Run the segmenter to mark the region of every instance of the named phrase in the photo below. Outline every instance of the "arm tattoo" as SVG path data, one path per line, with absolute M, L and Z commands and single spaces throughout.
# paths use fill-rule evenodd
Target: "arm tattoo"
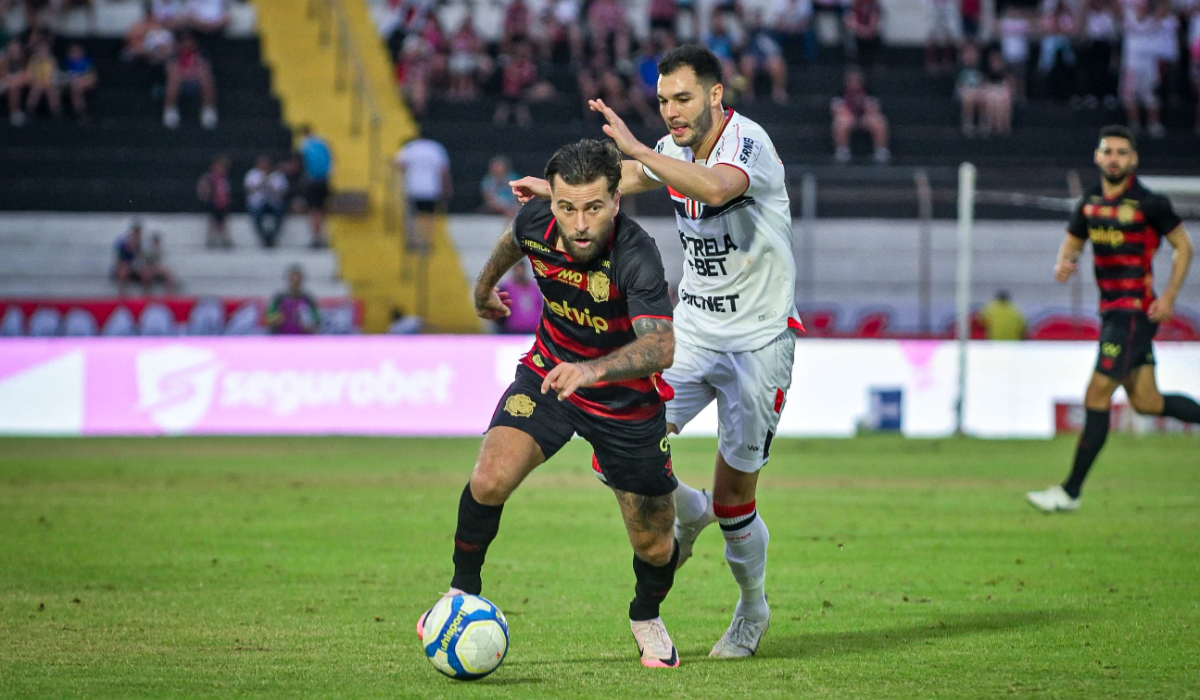
M 501 280 L 505 273 L 515 265 L 524 255 L 513 239 L 513 231 L 514 223 L 510 221 L 504 232 L 495 245 L 476 282 L 474 293 L 474 297 L 477 307 L 486 301 L 497 283 Z
M 593 370 L 600 381 L 606 382 L 645 377 L 669 367 L 673 361 L 674 343 L 673 324 L 670 319 L 643 317 L 639 317 L 633 320 L 632 327 L 638 338 L 608 355 L 586 363 Z

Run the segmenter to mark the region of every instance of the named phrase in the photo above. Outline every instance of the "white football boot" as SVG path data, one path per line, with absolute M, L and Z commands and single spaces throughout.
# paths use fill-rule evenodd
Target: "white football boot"
M 761 621 L 757 621 L 735 614 L 731 624 L 719 641 L 715 645 L 708 656 L 716 658 L 742 658 L 751 656 L 755 654 L 763 636 L 769 627 L 769 611 L 767 618 Z
M 424 625 L 428 615 L 437 602 L 420 616 L 416 624 L 416 630 L 418 639 L 423 641 L 424 633 Z M 464 591 L 454 588 L 450 588 L 447 592 L 442 595 L 438 602 L 450 598 L 464 594 Z
M 644 667 L 651 668 L 674 668 L 680 665 L 679 655 L 666 629 L 661 617 L 646 621 L 630 621 L 631 629 L 641 657 L 641 662 Z
M 688 523 L 682 523 L 677 517 L 674 524 L 674 533 L 679 549 L 679 554 L 676 569 L 680 568 L 692 555 L 695 541 L 702 530 L 711 524 L 717 521 L 713 507 L 713 495 L 705 490 L 701 490 L 707 502 L 704 514 L 696 520 Z
M 1047 513 L 1060 512 L 1074 512 L 1080 508 L 1080 498 L 1072 498 L 1060 485 L 1041 491 L 1034 491 L 1026 494 L 1026 499 L 1031 505 L 1039 510 Z

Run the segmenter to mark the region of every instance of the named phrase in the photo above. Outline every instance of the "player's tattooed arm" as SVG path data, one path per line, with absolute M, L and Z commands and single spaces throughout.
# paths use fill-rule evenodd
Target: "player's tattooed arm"
M 543 395 L 552 389 L 557 392 L 559 400 L 565 399 L 581 388 L 593 386 L 599 383 L 646 377 L 669 367 L 673 364 L 674 342 L 673 325 L 670 319 L 646 317 L 638 317 L 633 320 L 632 327 L 638 337 L 632 342 L 601 358 L 587 362 L 575 363 L 562 363 L 556 366 L 545 376 L 541 389 Z
M 632 327 L 637 337 L 633 342 L 603 357 L 584 363 L 596 372 L 597 381 L 607 382 L 644 377 L 671 367 L 675 347 L 672 319 L 643 316 L 633 319 Z
M 501 292 L 496 286 L 502 278 L 524 255 L 520 248 L 515 243 L 513 235 L 514 224 L 511 220 L 495 245 L 476 282 L 473 297 L 477 315 L 488 320 L 494 320 L 508 316 L 510 312 L 507 292 Z

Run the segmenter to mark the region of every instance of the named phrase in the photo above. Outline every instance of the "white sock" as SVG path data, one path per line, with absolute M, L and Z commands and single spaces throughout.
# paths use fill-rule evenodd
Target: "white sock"
M 758 516 L 754 500 L 747 504 L 732 506 L 713 505 L 726 543 L 725 553 L 731 572 L 742 590 L 735 614 L 754 620 L 765 620 L 769 612 L 764 592 L 765 572 L 769 533 L 762 519 Z
M 703 492 L 692 488 L 679 480 L 677 488 L 674 492 L 676 515 L 680 522 L 685 523 L 694 522 L 703 516 L 707 509 L 707 500 Z

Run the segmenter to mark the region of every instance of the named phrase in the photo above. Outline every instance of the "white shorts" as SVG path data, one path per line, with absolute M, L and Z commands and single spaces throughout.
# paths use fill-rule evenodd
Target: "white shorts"
M 676 397 L 666 405 L 666 421 L 681 429 L 715 399 L 717 403 L 719 428 L 719 450 L 726 462 L 739 471 L 756 472 L 768 462 L 770 445 L 775 433 L 791 382 L 795 348 L 795 334 L 788 330 L 763 347 L 749 352 L 723 352 L 695 346 L 677 338 L 673 366 L 663 373 L 664 378 L 674 389 Z
M 1152 61 L 1131 61 L 1124 66 L 1122 72 L 1120 90 L 1122 100 L 1128 103 L 1137 103 L 1148 109 L 1155 109 L 1158 105 L 1157 90 L 1159 86 L 1159 73 L 1157 63 Z

